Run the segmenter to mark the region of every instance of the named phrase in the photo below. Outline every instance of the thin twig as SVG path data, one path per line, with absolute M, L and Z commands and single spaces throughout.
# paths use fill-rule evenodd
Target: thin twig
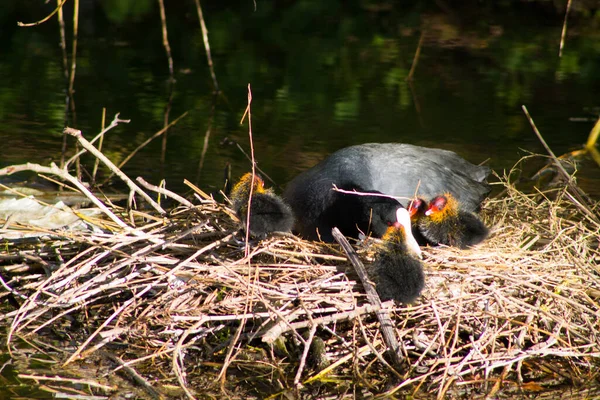
M 73 13 L 73 24 L 71 58 L 71 66 L 69 76 L 69 82 L 68 93 L 70 97 L 73 97 L 74 91 L 74 84 L 76 71 L 77 61 L 76 63 L 77 57 L 78 29 L 79 15 L 79 0 L 74 0 Z
M 119 365 L 119 368 L 123 369 L 127 374 L 130 377 L 139 385 L 154 399 L 163 399 L 164 397 L 143 377 L 134 369 L 128 365 L 118 357 L 111 353 L 104 350 L 101 354 L 109 359 Z
M 173 59 L 172 56 L 168 37 L 165 8 L 163 0 L 158 0 L 161 22 L 162 42 L 167 56 L 168 66 L 170 76 L 173 77 L 174 75 Z
M 362 192 L 358 191 L 355 189 L 351 190 L 347 190 L 338 188 L 336 184 L 332 182 L 332 190 L 342 193 L 355 195 L 360 196 L 371 196 L 389 198 L 397 200 L 411 200 L 411 198 L 389 195 L 383 193 L 367 192 Z
M 552 159 L 556 166 L 566 180 L 567 184 L 571 190 L 572 195 L 577 199 L 571 198 L 573 202 L 581 211 L 595 222 L 600 224 L 600 219 L 592 212 L 590 207 L 581 194 L 580 190 L 573 181 L 573 179 L 564 168 L 561 163 L 543 138 L 536 126 L 526 107 L 523 104 L 522 108 L 536 135 Z
M 247 107 L 240 123 L 242 123 L 246 115 L 248 115 L 248 128 L 249 140 L 251 152 L 251 167 L 252 175 L 251 184 L 249 190 L 248 200 L 247 207 L 245 238 L 245 257 L 248 257 L 249 251 L 250 220 L 251 214 L 251 209 L 252 197 L 256 180 L 256 163 L 254 153 L 252 130 L 251 117 L 251 110 L 252 94 L 250 84 L 248 84 L 248 90 Z
M 571 0 L 568 0 L 565 13 L 561 35 L 559 47 L 559 58 L 562 57 L 562 54 L 564 46 L 565 36 L 566 38 L 567 24 L 568 16 L 570 11 L 571 5 Z
M 87 379 L 65 378 L 54 376 L 53 377 L 40 375 L 22 374 L 18 374 L 17 377 L 21 379 L 30 379 L 35 381 L 62 382 L 77 385 L 94 387 L 107 392 L 111 392 L 117 389 L 113 386 L 104 385 L 92 380 Z
M 201 6 L 200 4 L 200 0 L 195 0 L 196 8 L 201 28 L 204 46 L 206 51 L 207 60 L 213 83 L 214 88 L 216 92 L 220 91 L 213 65 L 211 53 L 210 46 L 208 38 L 208 31 L 206 27 Z
M 147 182 L 141 177 L 137 177 L 136 180 L 139 183 L 145 188 L 164 195 L 171 198 L 188 207 L 192 208 L 195 206 L 190 202 L 181 196 L 165 188 L 159 187 L 151 184 Z
M 417 48 L 414 55 L 412 64 L 408 75 L 406 79 L 408 81 L 412 81 L 413 79 L 414 73 L 416 69 L 420 55 L 422 46 L 424 40 L 425 32 L 426 31 L 422 30 L 421 33 L 417 47 Z
M 105 128 L 99 133 L 91 140 L 89 142 L 92 144 L 101 138 L 109 131 L 115 127 L 120 123 L 129 123 L 131 120 L 123 120 L 119 118 L 120 113 L 116 113 L 115 116 L 111 122 L 108 127 Z M 69 168 L 70 164 L 84 154 L 87 150 L 83 149 L 83 150 L 76 152 L 64 165 L 66 166 L 63 168 Z M 121 168 L 121 166 L 118 167 Z
M 95 184 L 96 180 L 96 176 L 98 169 L 100 160 L 96 157 L 94 164 L 94 166 L 92 172 L 92 185 Z M 106 115 L 106 109 L 104 106 L 102 110 L 101 125 L 101 131 L 104 131 L 105 127 Z M 101 152 L 102 151 L 104 136 L 103 134 L 100 138 L 97 149 Z
M 100 152 L 88 141 L 82 135 L 81 131 L 68 127 L 65 128 L 65 132 L 75 137 L 84 148 L 91 153 L 101 161 L 114 173 L 125 182 L 130 189 L 141 196 L 157 211 L 162 214 L 167 213 L 149 196 L 143 191 L 115 165 L 105 156 Z
M 186 116 L 187 116 L 188 112 L 184 112 L 184 113 L 164 127 L 142 143 L 120 162 L 117 169 L 122 169 L 124 165 L 132 159 L 137 153 L 139 151 L 143 148 L 153 140 L 159 136 L 165 133 L 171 127 L 176 124 L 180 120 Z M 107 182 L 114 174 L 114 172 L 110 172 L 112 173 L 104 180 L 103 184 Z M 130 122 L 127 119 L 126 122 Z
M 54 10 L 48 15 L 42 19 L 32 23 L 29 23 L 17 22 L 18 26 L 25 27 L 30 27 L 38 25 L 43 23 L 49 20 L 53 15 L 59 11 L 67 0 L 62 0 Z

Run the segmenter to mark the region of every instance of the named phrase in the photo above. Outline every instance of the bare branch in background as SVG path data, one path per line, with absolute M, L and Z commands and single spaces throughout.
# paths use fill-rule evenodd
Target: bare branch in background
M 211 53 L 210 46 L 208 38 L 208 31 L 206 27 L 201 6 L 200 4 L 200 0 L 195 0 L 197 12 L 201 27 L 204 45 L 206 52 L 208 64 L 210 71 L 215 91 L 218 92 L 220 91 L 213 65 Z

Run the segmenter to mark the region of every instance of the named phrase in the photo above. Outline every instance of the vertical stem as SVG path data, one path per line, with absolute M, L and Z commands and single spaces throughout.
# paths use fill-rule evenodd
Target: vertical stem
M 251 110 L 252 94 L 250 84 L 248 84 L 248 101 L 246 110 L 248 115 L 249 135 L 251 154 L 252 176 L 252 180 L 250 188 L 247 209 L 246 233 L 245 242 L 245 256 L 247 257 L 249 253 L 249 246 L 250 220 L 250 214 L 252 197 L 256 176 L 256 166 L 253 143 L 253 139 L 251 123 Z
M 79 0 L 74 0 L 73 17 L 73 34 L 72 43 L 71 66 L 69 80 L 68 94 L 72 121 L 72 125 L 76 126 L 76 120 L 74 96 L 74 82 L 76 73 L 77 57 L 78 29 Z M 80 160 L 78 157 L 75 164 L 76 168 L 76 177 L 81 180 L 81 167 Z M 76 151 L 78 151 L 79 143 L 76 146 Z
M 414 55 L 412 65 L 408 75 L 406 79 L 408 81 L 412 81 L 414 73 L 416 69 L 420 55 L 421 50 L 423 41 L 424 39 L 424 31 L 422 31 L 420 37 L 417 48 Z
M 219 92 L 219 88 L 216 76 L 213 65 L 210 47 L 208 37 L 208 32 L 205 23 L 202 10 L 200 3 L 200 0 L 195 0 L 198 16 L 200 22 L 202 33 L 205 50 L 206 50 L 207 60 L 211 75 L 214 87 L 216 92 Z
M 158 0 L 160 12 L 162 30 L 163 44 L 167 55 L 170 75 L 172 77 L 174 73 L 173 68 L 173 61 L 170 47 L 168 39 L 167 26 L 166 21 L 166 17 L 164 5 L 164 0 Z
M 169 96 L 165 111 L 163 124 L 164 128 L 168 125 L 169 117 L 173 95 L 174 75 L 173 59 L 168 38 L 168 34 L 165 9 L 164 4 L 164 0 L 158 0 L 160 12 L 163 44 L 167 57 L 170 77 L 169 88 Z M 162 138 L 161 153 L 161 167 L 164 167 L 166 157 L 167 141 L 167 132 L 166 130 Z
M 73 38 L 72 43 L 71 66 L 69 84 L 68 92 L 71 97 L 74 91 L 74 82 L 76 70 L 77 40 L 78 42 L 78 24 L 79 4 L 79 0 L 74 0 L 73 19 Z
M 566 37 L 567 23 L 568 15 L 570 11 L 571 5 L 571 0 L 568 0 L 564 19 L 563 26 L 561 34 L 561 38 L 559 48 L 559 58 L 562 57 L 562 52 L 564 45 L 565 35 Z
M 92 176 L 92 184 L 95 184 L 96 176 L 100 160 L 96 158 L 93 169 Z M 102 112 L 101 127 L 101 131 L 103 132 L 105 128 L 106 109 L 104 106 Z M 102 149 L 104 135 L 102 134 L 99 139 L 99 142 L 97 148 L 101 153 Z
M 63 70 L 65 80 L 65 84 L 67 84 L 69 77 L 68 60 L 67 56 L 66 43 L 66 37 L 65 28 L 64 17 L 62 9 L 62 0 L 56 0 L 58 9 L 57 15 L 59 26 L 60 40 L 60 44 L 62 56 Z M 67 135 L 63 132 L 63 139 L 61 148 L 61 152 L 60 167 L 63 168 L 64 166 L 67 144 Z M 69 94 L 67 94 L 65 98 L 65 115 L 64 126 L 68 126 Z

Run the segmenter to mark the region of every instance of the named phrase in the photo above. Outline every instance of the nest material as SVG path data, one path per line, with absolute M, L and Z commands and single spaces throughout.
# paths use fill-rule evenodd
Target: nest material
M 504 178 L 505 196 L 484 203 L 482 214 L 493 233 L 485 243 L 467 251 L 444 247 L 423 249 L 427 288 L 414 305 L 404 306 L 388 302 L 404 357 L 401 369 L 390 365 L 373 306 L 369 305 L 344 254 L 338 246 L 307 242 L 291 236 L 275 236 L 246 246 L 236 218 L 228 207 L 214 202 L 174 209 L 167 218 L 138 213 L 131 216 L 138 228 L 109 234 L 53 232 L 50 241 L 17 250 L 10 246 L 2 251 L 3 295 L 19 308 L 1 311 L 0 320 L 9 321 L 8 342 L 14 355 L 25 351 L 22 338 L 59 363 L 91 361 L 114 365 L 134 378 L 151 397 L 190 397 L 223 391 L 243 397 L 292 394 L 322 398 L 338 398 L 348 394 L 428 397 L 486 397 L 549 392 L 567 387 L 573 397 L 589 395 L 599 381 L 600 353 L 600 226 L 565 199 L 566 188 L 526 196 Z M 109 376 L 90 378 L 89 394 L 108 394 L 119 390 Z M 358 250 L 366 264 L 372 260 L 373 247 L 365 246 Z M 57 347 L 57 337 L 65 346 Z

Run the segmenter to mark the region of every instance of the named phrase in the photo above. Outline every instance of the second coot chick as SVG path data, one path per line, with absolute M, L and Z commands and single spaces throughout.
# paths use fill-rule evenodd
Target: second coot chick
M 420 235 L 430 244 L 436 245 L 441 244 L 458 247 L 463 249 L 477 244 L 483 241 L 489 235 L 489 230 L 479 218 L 478 216 L 473 213 L 460 209 L 457 201 L 451 194 L 448 193 L 434 198 L 424 212 L 422 206 L 413 216 L 413 220 Z
M 383 301 L 391 299 L 404 303 L 411 303 L 419 296 L 424 286 L 424 272 L 420 261 L 415 255 L 407 241 L 411 234 L 410 216 L 406 209 L 399 209 L 396 223 L 389 227 L 383 237 L 384 243 L 382 248 L 377 252 L 373 267 L 378 294 Z
M 252 199 L 250 207 L 250 234 L 261 238 L 272 232 L 290 232 L 294 222 L 293 214 L 290 207 L 270 189 L 264 189 L 264 182 L 260 177 L 255 175 L 253 180 L 251 173 L 246 173 L 233 188 L 230 195 L 236 213 L 245 228 L 247 219 L 248 201 L 250 194 L 250 188 L 252 188 Z

